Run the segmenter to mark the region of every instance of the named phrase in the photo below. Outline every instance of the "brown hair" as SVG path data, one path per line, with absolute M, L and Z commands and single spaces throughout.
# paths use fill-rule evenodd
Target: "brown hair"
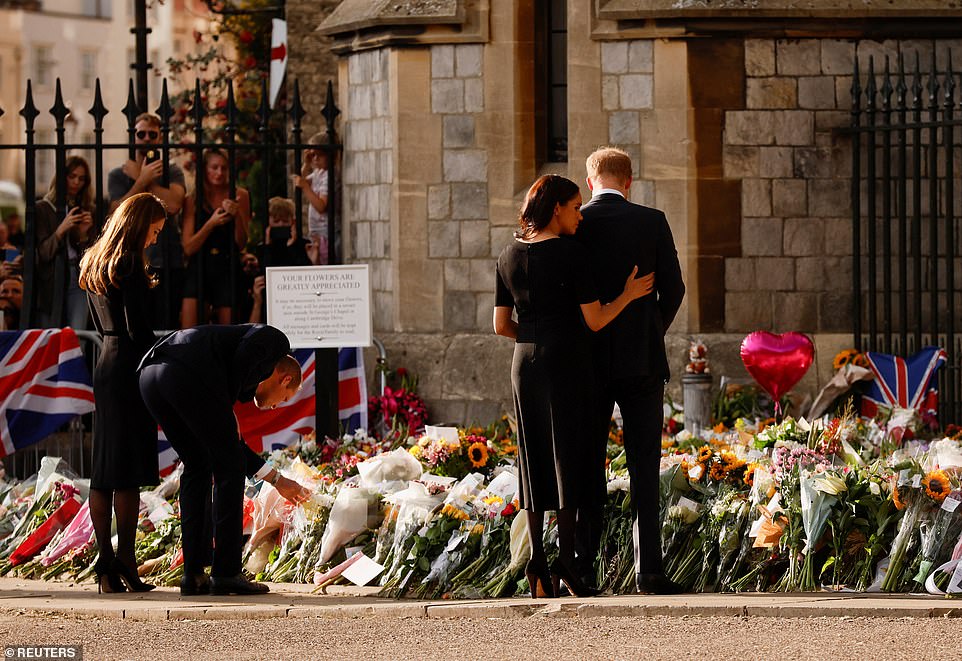
M 586 161 L 586 171 L 589 178 L 604 175 L 609 175 L 618 179 L 623 183 L 627 183 L 632 177 L 632 166 L 630 156 L 624 151 L 614 147 L 602 147 L 589 155 Z
M 69 176 L 72 171 L 78 167 L 83 167 L 85 172 L 85 182 L 75 198 L 74 203 L 86 211 L 92 211 L 94 207 L 93 200 L 93 194 L 91 171 L 88 162 L 82 157 L 78 155 L 72 155 L 66 158 L 64 170 L 65 176 Z M 44 199 L 50 202 L 55 208 L 57 201 L 57 176 L 54 175 Z
M 129 259 L 142 266 L 152 287 L 157 281 L 148 269 L 145 248 L 150 225 L 158 220 L 165 219 L 167 214 L 165 204 L 152 193 L 139 193 L 124 200 L 109 217 L 99 238 L 89 247 L 80 259 L 79 286 L 84 290 L 103 295 L 111 285 L 117 286 L 121 277 L 129 273 Z
M 301 367 L 297 360 L 290 355 L 285 355 L 280 359 L 275 367 L 276 371 L 283 376 L 290 376 L 291 378 L 288 388 L 292 390 L 296 390 L 300 387 L 302 380 L 302 376 Z
M 543 229 L 551 222 L 556 205 L 565 205 L 581 192 L 578 185 L 566 178 L 559 175 L 550 174 L 539 177 L 528 190 L 521 208 L 519 219 L 519 230 L 515 232 L 515 237 L 519 239 L 528 239 Z
M 268 214 L 280 217 L 287 217 L 293 220 L 295 213 L 295 206 L 293 201 L 287 198 L 276 196 L 269 199 Z
M 146 121 L 151 124 L 155 126 L 159 129 L 162 125 L 161 118 L 157 115 L 153 113 L 148 112 L 141 113 L 135 118 L 134 125 L 142 121 Z

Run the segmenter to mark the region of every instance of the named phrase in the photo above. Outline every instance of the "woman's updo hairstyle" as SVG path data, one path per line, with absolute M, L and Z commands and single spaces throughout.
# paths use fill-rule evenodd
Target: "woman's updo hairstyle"
M 519 229 L 514 233 L 517 239 L 528 240 L 542 230 L 551 222 L 556 205 L 565 205 L 578 195 L 580 190 L 577 184 L 570 180 L 559 175 L 550 174 L 539 177 L 528 190 L 521 208 L 519 219 Z

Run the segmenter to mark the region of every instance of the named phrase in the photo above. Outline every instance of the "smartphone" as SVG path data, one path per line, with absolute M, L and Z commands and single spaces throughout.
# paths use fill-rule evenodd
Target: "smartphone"
M 0 250 L 0 253 L 2 253 L 2 258 L 0 261 L 12 262 L 21 254 L 19 250 L 15 248 L 5 249 Z
M 291 227 L 271 227 L 269 231 L 271 243 L 286 243 L 291 237 Z
M 145 164 L 149 164 L 158 160 L 160 160 L 160 151 L 157 149 L 148 149 L 145 154 Z

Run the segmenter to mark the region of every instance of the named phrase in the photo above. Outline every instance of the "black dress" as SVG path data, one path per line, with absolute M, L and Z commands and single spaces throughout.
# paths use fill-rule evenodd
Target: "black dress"
M 581 448 L 588 436 L 592 389 L 589 332 L 584 323 L 580 305 L 597 300 L 584 249 L 571 239 L 563 237 L 535 243 L 514 242 L 501 252 L 497 268 L 496 306 L 510 306 L 516 308 L 519 326 L 512 364 L 512 384 L 518 427 L 521 508 L 537 511 L 576 507 L 583 502 L 584 463 Z
M 111 286 L 105 296 L 87 292 L 94 325 L 103 337 L 103 346 L 95 368 L 94 391 L 96 409 L 91 487 L 102 489 L 128 489 L 159 484 L 157 424 L 146 408 L 140 393 L 136 369 L 142 357 L 151 347 L 155 340 L 150 323 L 150 312 L 146 306 L 149 285 L 140 260 L 128 259 L 121 268 L 123 275 L 118 287 Z
M 184 291 L 184 298 L 199 298 L 202 288 L 205 303 L 216 308 L 232 306 L 231 287 L 231 256 L 234 228 L 233 222 L 215 227 L 208 236 L 198 252 L 190 257 L 188 261 Z M 214 211 L 205 199 L 198 215 L 205 219 L 197 229 L 204 223 L 208 222 Z M 239 269 L 239 259 L 235 266 Z M 203 273 L 203 282 L 200 281 Z

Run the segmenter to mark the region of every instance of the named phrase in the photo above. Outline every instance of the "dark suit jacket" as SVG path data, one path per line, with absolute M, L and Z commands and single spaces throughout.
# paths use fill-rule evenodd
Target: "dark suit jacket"
M 237 325 L 206 325 L 171 333 L 157 341 L 144 357 L 138 369 L 148 364 L 172 361 L 187 367 L 196 378 L 204 384 L 210 392 L 212 405 L 232 407 L 235 401 L 252 402 L 258 384 L 270 376 L 279 360 L 290 352 L 289 340 L 281 331 L 271 326 L 259 324 L 241 324 Z M 264 463 L 261 458 L 244 444 L 248 474 L 254 474 Z
M 608 303 L 623 291 L 626 280 L 634 266 L 638 265 L 638 277 L 650 272 L 655 272 L 655 290 L 653 294 L 633 302 L 612 322 L 592 337 L 599 375 L 604 379 L 638 376 L 658 376 L 667 380 L 670 373 L 663 339 L 681 304 L 685 291 L 676 250 L 667 220 L 663 212 L 629 202 L 618 194 L 606 193 L 594 198 L 582 208 L 583 219 L 575 237 L 588 249 L 601 303 Z

